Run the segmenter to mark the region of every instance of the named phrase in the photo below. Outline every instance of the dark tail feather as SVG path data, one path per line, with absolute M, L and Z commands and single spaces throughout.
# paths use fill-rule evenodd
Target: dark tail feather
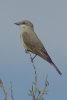
M 58 68 L 53 62 L 49 55 L 48 54 L 44 49 L 44 52 L 42 48 L 41 50 L 38 51 L 37 49 L 37 55 L 38 55 L 44 59 L 52 65 L 53 65 L 53 66 L 60 75 L 62 75 L 62 74 Z
M 51 63 L 59 74 L 62 75 L 62 74 L 56 65 L 52 62 L 53 63 Z

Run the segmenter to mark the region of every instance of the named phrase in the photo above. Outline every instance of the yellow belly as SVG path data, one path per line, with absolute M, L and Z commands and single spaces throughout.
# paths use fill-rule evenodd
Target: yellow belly
M 22 37 L 22 33 L 21 32 L 20 37 L 21 43 L 23 40 L 23 45 L 25 49 L 31 52 L 32 52 L 31 48 L 28 47 L 24 42 Z
M 32 51 L 24 42 L 23 45 L 26 50 Z

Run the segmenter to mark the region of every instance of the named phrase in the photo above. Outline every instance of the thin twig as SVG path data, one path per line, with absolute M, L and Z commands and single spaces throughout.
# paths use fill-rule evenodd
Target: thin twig
M 28 50 L 25 49 L 25 53 L 28 53 L 30 55 L 31 63 L 32 63 L 35 75 L 35 83 L 37 83 L 37 75 L 36 68 L 34 64 L 34 59 L 36 56 L 36 54 L 33 58 L 31 54 Z
M 10 82 L 11 86 L 11 99 L 14 100 L 13 94 L 12 83 L 13 82 Z
M 7 95 L 6 89 L 5 88 L 3 84 L 3 82 L 4 81 L 0 80 L 0 86 L 2 89 L 4 94 L 5 100 L 8 100 Z
M 49 83 L 47 79 L 48 77 L 48 75 L 46 75 L 45 84 L 44 88 L 41 90 L 39 96 L 38 94 L 37 100 L 42 100 L 44 95 L 48 94 L 47 93 L 47 88 L 49 85 Z
M 32 62 L 35 75 L 35 81 L 37 84 L 37 75 L 36 68 L 34 64 L 34 61 L 32 59 L 31 53 L 29 53 L 30 55 L 31 62 Z
M 31 53 L 30 52 L 26 52 L 29 53 L 31 61 L 33 66 L 34 72 L 34 78 L 35 76 L 34 80 L 35 79 L 32 85 L 32 87 L 29 91 L 29 95 L 33 97 L 31 98 L 34 100 L 44 100 L 43 97 L 43 96 L 47 94 L 47 88 L 49 84 L 47 79 L 47 75 L 45 80 L 45 84 L 43 88 L 44 89 L 40 89 L 38 86 L 37 81 L 37 75 L 36 68 L 34 64 L 34 58 L 37 56 L 32 57 Z

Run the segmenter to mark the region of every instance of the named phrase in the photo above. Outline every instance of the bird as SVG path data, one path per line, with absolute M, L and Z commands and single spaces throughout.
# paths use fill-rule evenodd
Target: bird
M 38 56 L 44 59 L 45 60 L 54 67 L 59 74 L 59 75 L 63 75 L 62 74 L 61 72 L 52 60 L 45 48 L 43 44 L 37 35 L 34 30 L 34 26 L 31 21 L 27 20 L 22 20 L 24 21 L 20 21 L 13 24 L 15 24 L 19 26 L 20 28 L 20 32 L 21 30 L 20 35 L 21 41 L 23 41 L 23 43 L 25 50 L 26 50 L 36 55 L 35 56 L 34 59 L 37 55 Z

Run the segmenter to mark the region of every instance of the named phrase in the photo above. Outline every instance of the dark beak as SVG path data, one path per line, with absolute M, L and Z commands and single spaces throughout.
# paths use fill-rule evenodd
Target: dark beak
M 20 24 L 21 23 L 17 22 L 13 24 L 20 25 Z

